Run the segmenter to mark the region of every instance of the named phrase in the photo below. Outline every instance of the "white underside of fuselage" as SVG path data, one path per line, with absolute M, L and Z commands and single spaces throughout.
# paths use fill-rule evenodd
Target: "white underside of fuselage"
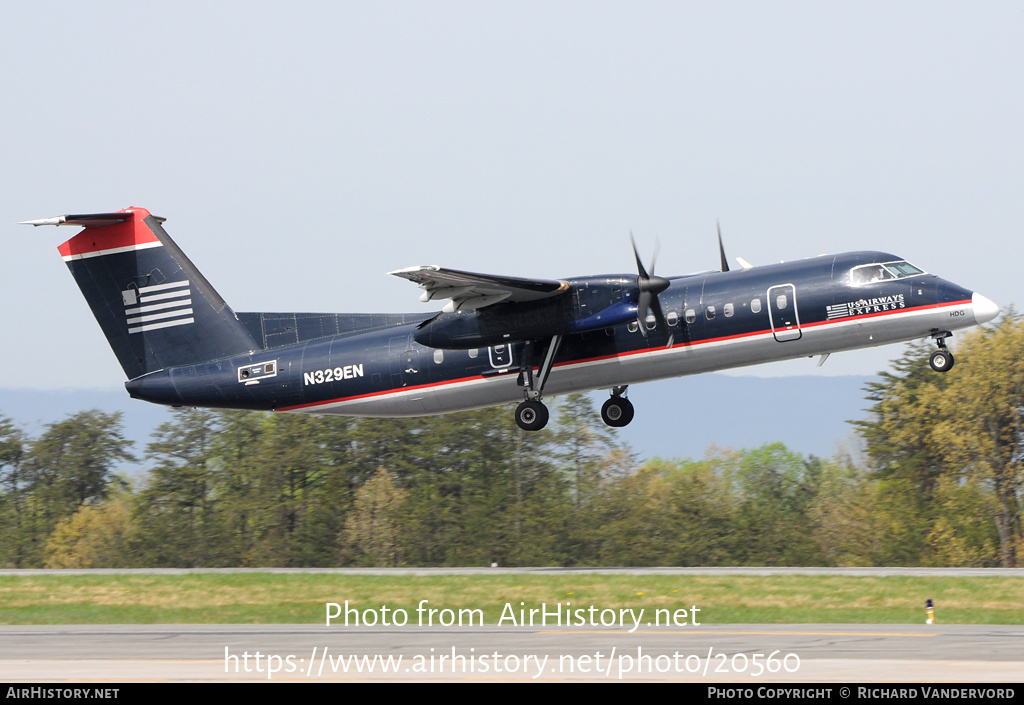
M 798 358 L 865 348 L 928 337 L 934 331 L 949 331 L 973 326 L 977 323 L 970 301 L 901 311 L 897 310 L 858 318 L 818 322 L 800 326 L 800 338 L 779 342 L 771 329 L 762 332 L 623 353 L 615 356 L 556 364 L 544 389 L 544 398 L 572 392 L 593 390 Z M 517 385 L 518 370 L 514 364 L 507 373 L 401 388 L 356 398 L 342 399 L 290 409 L 298 412 L 352 416 L 389 417 L 414 416 L 444 413 L 518 402 L 524 399 L 523 388 Z M 655 331 L 651 336 L 652 344 L 660 339 Z

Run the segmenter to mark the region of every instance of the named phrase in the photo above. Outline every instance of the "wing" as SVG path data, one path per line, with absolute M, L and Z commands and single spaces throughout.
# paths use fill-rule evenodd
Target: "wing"
M 533 301 L 558 295 L 570 289 L 568 282 L 555 280 L 525 279 L 466 272 L 434 266 L 419 266 L 394 271 L 389 274 L 410 280 L 425 290 L 419 299 L 424 302 L 439 299 L 452 299 L 443 310 L 449 312 L 479 309 L 504 301 L 513 302 Z

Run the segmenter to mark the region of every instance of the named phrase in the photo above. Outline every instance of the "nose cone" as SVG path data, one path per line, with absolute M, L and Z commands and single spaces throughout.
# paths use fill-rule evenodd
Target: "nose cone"
M 978 293 L 973 293 L 972 298 L 972 306 L 973 314 L 977 324 L 982 324 L 992 320 L 998 316 L 999 312 L 999 307 L 993 301 Z
M 653 275 L 640 283 L 641 291 L 646 291 L 655 294 L 659 294 L 669 287 L 671 283 L 668 279 Z

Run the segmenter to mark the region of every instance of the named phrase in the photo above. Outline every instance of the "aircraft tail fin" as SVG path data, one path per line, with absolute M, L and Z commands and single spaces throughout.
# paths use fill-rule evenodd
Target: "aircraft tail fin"
M 128 378 L 132 379 L 160 369 L 222 358 L 260 348 L 221 297 L 163 229 L 162 220 L 139 207 L 113 213 L 71 215 L 25 222 L 34 225 L 76 225 L 85 229 L 58 247 Z

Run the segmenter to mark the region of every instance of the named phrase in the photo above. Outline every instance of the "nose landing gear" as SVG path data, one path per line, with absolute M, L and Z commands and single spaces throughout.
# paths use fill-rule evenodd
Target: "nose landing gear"
M 951 332 L 946 331 L 944 332 L 936 333 L 932 335 L 939 349 L 932 353 L 929 359 L 929 364 L 932 369 L 937 372 L 946 372 L 954 366 L 955 359 L 946 346 L 945 339 L 952 336 Z

